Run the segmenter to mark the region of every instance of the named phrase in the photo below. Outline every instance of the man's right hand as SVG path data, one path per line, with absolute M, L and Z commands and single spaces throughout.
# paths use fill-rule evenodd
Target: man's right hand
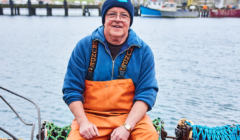
M 85 113 L 82 102 L 80 101 L 74 101 L 76 102 L 72 102 L 69 106 L 70 109 L 74 115 L 77 121 L 79 126 L 80 126 L 79 130 L 80 134 L 83 138 L 88 139 L 95 138 L 93 137 L 99 136 L 98 130 L 96 126 L 90 122 L 88 120 Z
M 83 121 L 83 123 L 82 121 L 80 125 L 79 123 L 80 128 L 79 129 L 80 134 L 83 138 L 88 139 L 95 138 L 93 137 L 99 136 L 98 130 L 96 126 L 90 122 L 88 121 Z

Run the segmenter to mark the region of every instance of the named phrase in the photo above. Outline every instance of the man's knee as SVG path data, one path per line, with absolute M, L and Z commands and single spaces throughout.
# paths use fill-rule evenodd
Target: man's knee
M 155 129 L 151 129 L 151 128 L 149 129 L 137 129 L 132 132 L 130 136 L 130 139 L 128 140 L 137 140 L 135 139 L 140 140 L 147 140 L 145 139 L 154 140 L 158 140 L 158 135 L 156 130 Z
M 149 138 L 149 140 L 158 140 L 158 134 L 156 130 L 154 129 L 150 129 L 152 130 L 145 131 L 144 134 L 146 137 L 147 138 Z

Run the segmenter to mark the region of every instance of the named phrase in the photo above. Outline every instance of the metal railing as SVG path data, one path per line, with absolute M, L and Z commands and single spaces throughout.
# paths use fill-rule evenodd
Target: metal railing
M 38 128 L 39 140 L 41 140 L 41 121 L 40 110 L 37 104 L 32 101 L 29 99 L 18 94 L 11 91 L 0 86 L 0 89 L 4 90 L 10 93 L 26 100 L 32 103 L 36 106 L 38 115 Z M 13 108 L 0 94 L 0 98 L 2 98 L 2 99 L 12 110 L 25 125 L 29 125 L 32 126 L 31 136 L 31 140 L 33 140 L 34 131 L 35 125 L 34 123 L 26 123 Z M 13 136 L 12 134 L 0 127 L 0 130 L 4 132 L 14 139 L 14 140 L 18 140 L 17 137 Z

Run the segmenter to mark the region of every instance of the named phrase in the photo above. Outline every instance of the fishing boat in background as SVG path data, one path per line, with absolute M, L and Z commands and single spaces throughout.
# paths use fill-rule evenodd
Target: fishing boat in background
M 150 2 L 144 6 L 142 5 L 140 5 L 141 16 L 144 17 L 161 17 L 161 12 L 158 10 L 162 7 L 163 3 L 161 2 Z
M 177 18 L 197 18 L 199 14 L 199 12 L 194 10 L 195 8 L 196 10 L 195 6 L 191 6 L 190 5 L 191 9 L 188 9 L 186 5 L 179 5 L 175 2 L 166 2 L 162 3 L 158 2 L 151 2 L 145 6 L 140 5 L 141 15 L 143 17 L 160 17 Z
M 210 17 L 240 17 L 240 9 L 210 9 L 209 14 Z
M 178 7 L 177 4 L 178 3 L 172 2 L 165 2 L 162 7 L 163 8 L 159 9 L 162 15 L 162 17 L 175 18 L 197 18 L 199 14 L 199 12 L 194 10 L 195 8 L 196 10 L 195 6 L 190 6 L 191 9 L 188 9 L 186 8 L 187 6 Z
M 215 4 L 215 9 L 210 9 L 209 12 L 209 16 L 212 17 L 240 17 L 240 1 L 238 1 L 238 6 L 234 5 L 233 6 L 231 5 L 224 5 L 224 0 L 221 0 Z

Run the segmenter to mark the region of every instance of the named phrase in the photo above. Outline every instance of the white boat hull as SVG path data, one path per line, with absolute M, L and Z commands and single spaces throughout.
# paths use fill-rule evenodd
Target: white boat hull
M 161 11 L 160 9 L 162 16 L 162 17 L 177 18 L 197 18 L 199 13 L 196 11 L 190 12 L 192 11 Z

